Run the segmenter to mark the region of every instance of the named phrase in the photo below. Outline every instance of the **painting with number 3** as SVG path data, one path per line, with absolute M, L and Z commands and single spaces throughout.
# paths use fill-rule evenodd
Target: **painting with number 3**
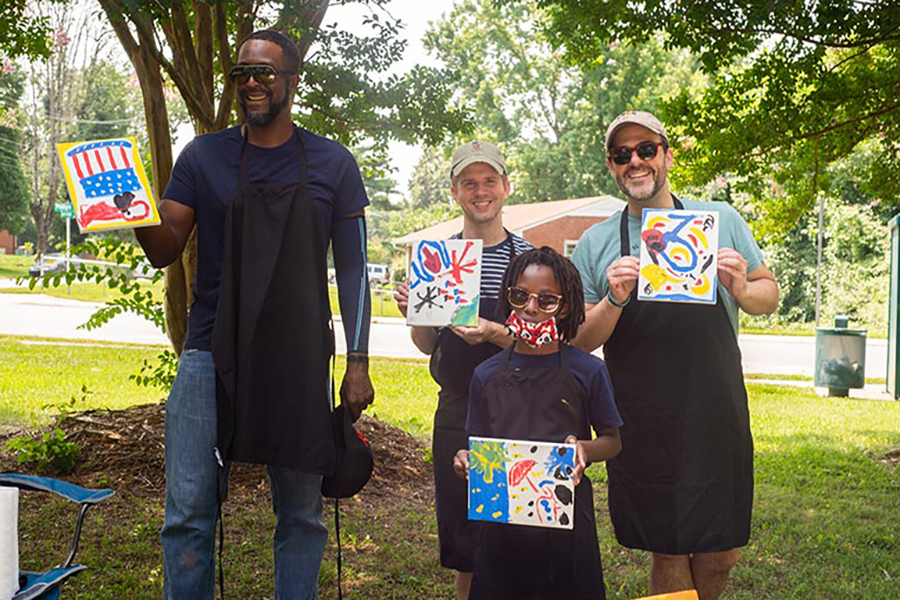
M 540 442 L 471 437 L 469 443 L 469 482 L 468 519 L 475 520 L 572 530 L 574 522 L 574 471 L 575 445 Z
M 643 214 L 640 254 L 640 274 L 638 284 L 638 300 L 715 304 L 717 299 L 717 263 L 719 220 L 719 213 L 712 211 L 644 209 Z
M 407 313 L 407 324 L 419 326 L 474 326 L 478 324 L 482 254 L 482 240 L 420 240 L 413 243 L 409 274 L 409 303 Z

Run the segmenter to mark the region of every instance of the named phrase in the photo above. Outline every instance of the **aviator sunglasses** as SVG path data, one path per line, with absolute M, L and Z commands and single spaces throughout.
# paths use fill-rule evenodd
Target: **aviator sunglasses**
M 229 70 L 229 78 L 237 83 L 242 85 L 247 83 L 251 75 L 257 83 L 268 85 L 274 83 L 280 74 L 295 74 L 291 71 L 283 70 L 277 70 L 273 67 L 269 65 L 238 65 Z
M 519 287 L 509 287 L 507 291 L 507 300 L 510 305 L 516 308 L 524 308 L 528 303 L 532 297 L 536 297 L 538 308 L 544 312 L 554 312 L 560 305 L 562 296 L 555 294 L 546 292 L 538 294 L 529 292 Z
M 656 157 L 658 152 L 658 148 L 665 145 L 661 142 L 653 142 L 647 141 L 639 144 L 633 148 L 625 146 L 619 146 L 611 148 L 608 155 L 611 161 L 618 165 L 627 165 L 631 160 L 632 153 L 636 153 L 641 160 L 650 160 Z

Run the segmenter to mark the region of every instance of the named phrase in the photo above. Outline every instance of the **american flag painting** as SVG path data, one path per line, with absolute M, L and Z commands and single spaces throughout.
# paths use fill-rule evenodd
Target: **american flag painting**
M 82 232 L 109 229 L 130 228 L 160 223 L 155 203 L 133 138 L 114 139 L 57 144 L 58 153 L 62 163 L 68 188 L 76 213 L 76 220 Z

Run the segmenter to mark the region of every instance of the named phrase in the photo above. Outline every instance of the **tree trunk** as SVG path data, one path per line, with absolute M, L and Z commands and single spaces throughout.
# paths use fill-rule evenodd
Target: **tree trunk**
M 140 80 L 151 154 L 152 168 L 157 197 L 157 202 L 161 200 L 170 178 L 173 165 L 172 144 L 163 81 L 159 67 L 146 50 L 142 50 L 134 63 Z M 167 334 L 176 354 L 181 355 L 187 329 L 187 310 L 190 305 L 190 285 L 182 260 L 177 260 L 165 269 L 165 317 Z

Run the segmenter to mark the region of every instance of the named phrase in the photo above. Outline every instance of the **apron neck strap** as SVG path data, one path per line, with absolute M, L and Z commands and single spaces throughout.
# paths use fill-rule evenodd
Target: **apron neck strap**
M 247 175 L 249 163 L 249 156 L 246 150 L 248 143 L 248 126 L 242 126 L 241 130 L 242 138 L 240 166 L 239 185 L 246 186 L 248 182 Z M 307 167 L 305 157 L 305 153 L 300 135 L 299 127 L 293 126 L 294 136 L 298 145 L 298 168 L 299 182 L 301 186 L 306 187 L 308 182 L 307 175 Z
M 628 226 L 628 206 L 622 212 L 620 223 L 620 256 L 630 256 L 630 238 Z M 672 197 L 675 209 L 682 210 L 684 209 L 683 203 L 672 193 Z
M 499 371 L 506 371 L 508 368 L 508 364 L 514 350 L 517 340 L 514 340 L 512 344 L 506 349 L 502 351 L 502 356 L 499 367 Z
M 502 351 L 502 356 L 499 367 L 499 371 L 504 371 L 508 370 L 508 365 L 518 340 L 515 340 L 511 346 Z M 558 352 L 560 364 L 560 367 L 564 369 L 568 368 L 569 364 L 568 351 L 567 345 L 561 341 L 559 343 Z

